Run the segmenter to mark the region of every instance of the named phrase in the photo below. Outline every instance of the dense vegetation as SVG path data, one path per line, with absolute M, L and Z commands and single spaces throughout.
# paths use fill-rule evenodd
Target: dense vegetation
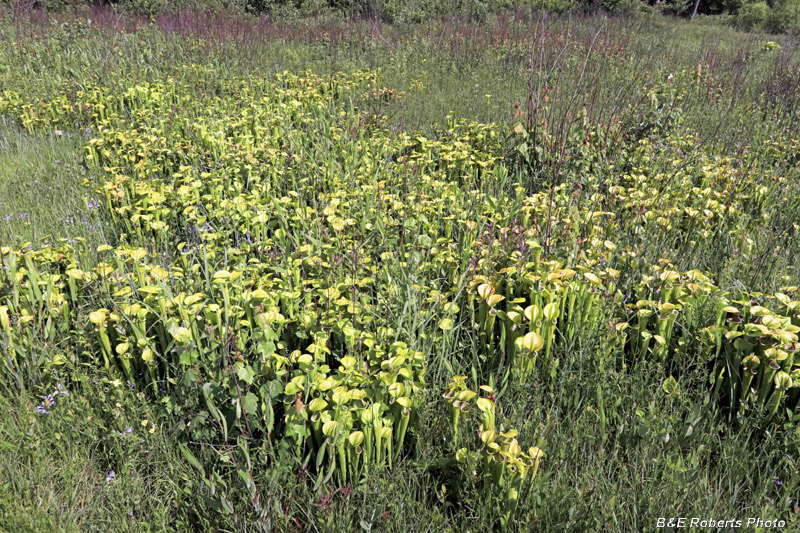
M 772 32 L 800 32 L 800 0 L 529 0 L 261 0 L 3 0 L 17 11 L 35 8 L 51 10 L 62 10 L 91 5 L 109 5 L 123 12 L 151 15 L 167 11 L 207 10 L 237 15 L 265 15 L 272 19 L 285 20 L 311 16 L 363 17 L 398 23 L 420 23 L 435 17 L 452 16 L 473 21 L 485 21 L 491 14 L 512 10 L 517 12 L 544 11 L 556 13 L 612 14 L 630 16 L 666 15 L 683 17 L 694 21 L 698 14 L 712 21 L 726 23 L 745 30 L 764 30 Z
M 800 61 L 791 40 L 672 21 L 506 16 L 479 23 L 438 21 L 403 27 L 363 21 L 275 23 L 220 14 L 165 13 L 147 20 L 97 9 L 89 19 L 40 12 L 4 15 L 0 23 L 0 402 L 0 523 L 8 531 L 332 531 L 651 530 L 660 517 L 764 518 L 798 527 L 800 361 L 795 361 L 800 323 L 796 233 L 800 225 Z

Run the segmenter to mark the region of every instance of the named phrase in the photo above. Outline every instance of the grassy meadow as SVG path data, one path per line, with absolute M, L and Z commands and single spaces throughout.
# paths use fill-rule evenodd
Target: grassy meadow
M 800 54 L 792 38 L 661 18 L 566 17 L 519 10 L 496 14 L 479 24 L 453 17 L 409 25 L 325 18 L 286 22 L 204 13 L 165 13 L 145 19 L 98 8 L 70 13 L 0 13 L 0 413 L 0 531 L 472 531 L 651 531 L 662 516 L 781 521 L 783 532 L 800 527 L 800 403 L 798 230 L 800 226 Z

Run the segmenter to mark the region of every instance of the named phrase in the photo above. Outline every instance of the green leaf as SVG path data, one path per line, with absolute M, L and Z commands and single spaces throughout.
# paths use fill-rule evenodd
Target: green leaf
M 178 445 L 186 460 L 204 476 L 205 476 L 205 472 L 201 464 L 184 443 L 179 443 Z
M 662 384 L 662 388 L 664 392 L 670 395 L 680 396 L 681 392 L 678 384 L 674 377 L 671 376 L 665 380 Z
M 247 384 L 251 385 L 255 376 L 252 368 L 248 365 L 244 365 L 238 370 L 237 374 L 239 379 L 246 382 Z
M 267 393 L 270 398 L 279 398 L 283 394 L 284 390 L 283 385 L 281 381 L 276 379 L 271 381 L 267 385 Z
M 226 510 L 220 502 L 205 495 L 201 495 L 206 505 L 210 508 L 216 511 L 221 513 Z
M 254 416 L 257 412 L 258 404 L 258 397 L 254 394 L 252 392 L 248 392 L 243 399 L 243 405 L 246 413 Z
M 215 420 L 220 421 L 222 418 L 211 397 L 211 383 L 206 383 L 203 387 L 203 391 L 207 406 L 211 415 L 213 416 Z

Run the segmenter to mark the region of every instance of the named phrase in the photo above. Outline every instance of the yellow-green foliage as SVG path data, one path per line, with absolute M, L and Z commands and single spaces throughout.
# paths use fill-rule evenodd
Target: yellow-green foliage
M 432 138 L 397 132 L 363 108 L 375 95 L 387 101 L 404 95 L 375 88 L 376 72 L 360 71 L 325 78 L 284 73 L 270 80 L 221 80 L 215 93 L 196 93 L 175 79 L 135 86 L 119 93 L 97 86 L 44 101 L 7 91 L 0 94 L 0 113 L 13 115 L 29 130 L 86 125 L 85 162 L 102 170 L 100 180 L 86 180 L 103 199 L 104 208 L 121 230 L 118 243 L 88 251 L 81 240 L 50 246 L 0 249 L 0 326 L 10 356 L 2 361 L 9 377 L 31 361 L 67 364 L 68 344 L 84 347 L 84 363 L 100 364 L 119 377 L 156 389 L 178 385 L 188 373 L 196 375 L 210 413 L 228 433 L 226 412 L 283 441 L 300 459 L 346 484 L 377 464 L 391 465 L 400 452 L 421 402 L 430 355 L 415 348 L 446 342 L 457 321 L 472 325 L 490 367 L 509 365 L 520 383 L 557 375 L 557 350 L 602 335 L 610 357 L 678 361 L 694 353 L 692 332 L 679 325 L 699 320 L 707 299 L 723 297 L 709 276 L 698 270 L 680 271 L 664 260 L 626 295 L 620 287 L 620 269 L 641 267 L 637 251 L 614 244 L 618 232 L 676 231 L 700 245 L 720 231 L 730 231 L 746 255 L 751 238 L 742 230 L 745 212 L 761 217 L 774 190 L 754 185 L 728 158 L 707 159 L 668 175 L 645 170 L 657 151 L 645 138 L 627 155 L 629 168 L 602 181 L 588 176 L 586 196 L 581 185 L 556 184 L 551 191 L 530 192 L 513 179 L 502 155 L 503 127 L 454 120 Z M 795 318 L 727 305 L 713 332 L 714 357 L 726 357 L 716 384 L 746 398 L 758 362 L 757 396 L 774 413 L 794 379 Z M 480 436 L 485 467 L 510 500 L 535 476 L 541 453 L 536 447 L 523 454 L 512 431 L 495 433 L 492 403 L 455 382 L 447 392 L 457 441 L 460 413 L 475 403 L 484 416 Z M 400 315 L 404 304 L 397 279 L 399 266 L 415 272 L 409 286 L 421 296 L 416 331 L 400 330 L 387 317 Z M 742 367 L 746 383 L 719 384 Z M 204 69 L 190 64 L 186 75 L 201 76 Z M 781 393 L 769 394 L 773 380 Z
M 496 422 L 496 402 L 493 388 L 485 385 L 480 386 L 481 394 L 468 388 L 465 376 L 454 376 L 443 395 L 451 415 L 453 440 L 456 447 L 466 440 L 467 446 L 457 448 L 456 461 L 464 466 L 474 476 L 483 478 L 483 490 L 499 492 L 505 503 L 511 507 L 505 512 L 507 517 L 518 501 L 522 490 L 527 490 L 535 479 L 544 453 L 539 447 L 533 446 L 526 451 L 522 449 L 516 438 L 520 433 L 515 429 L 501 431 Z
M 771 418 L 775 416 L 784 397 L 788 397 L 787 407 L 795 410 L 800 393 L 800 362 L 795 361 L 800 320 L 798 316 L 799 302 L 782 293 L 777 293 L 769 300 L 776 300 L 770 306 L 774 311 L 752 299 L 737 300 L 730 302 L 726 299 L 720 300 L 717 317 L 717 323 L 701 331 L 708 356 L 715 364 L 714 374 L 715 388 L 718 394 L 723 395 L 732 415 L 743 411 L 748 401 L 756 403 L 760 407 L 765 407 L 767 416 Z

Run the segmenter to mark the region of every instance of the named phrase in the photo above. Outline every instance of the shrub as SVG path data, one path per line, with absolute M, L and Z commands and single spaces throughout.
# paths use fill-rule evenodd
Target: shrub
M 770 15 L 770 9 L 766 2 L 761 1 L 745 5 L 738 11 L 736 23 L 741 28 L 749 30 L 762 28 L 766 23 Z
M 785 0 L 774 4 L 771 11 L 767 17 L 766 26 L 770 31 L 779 32 L 796 32 L 800 31 L 800 0 Z
M 418 23 L 433 17 L 444 15 L 447 11 L 442 3 L 435 0 L 386 0 L 384 4 L 383 15 L 388 21 L 403 23 Z
M 159 13 L 167 7 L 167 4 L 165 0 L 126 0 L 120 4 L 125 9 L 134 13 L 144 15 Z

